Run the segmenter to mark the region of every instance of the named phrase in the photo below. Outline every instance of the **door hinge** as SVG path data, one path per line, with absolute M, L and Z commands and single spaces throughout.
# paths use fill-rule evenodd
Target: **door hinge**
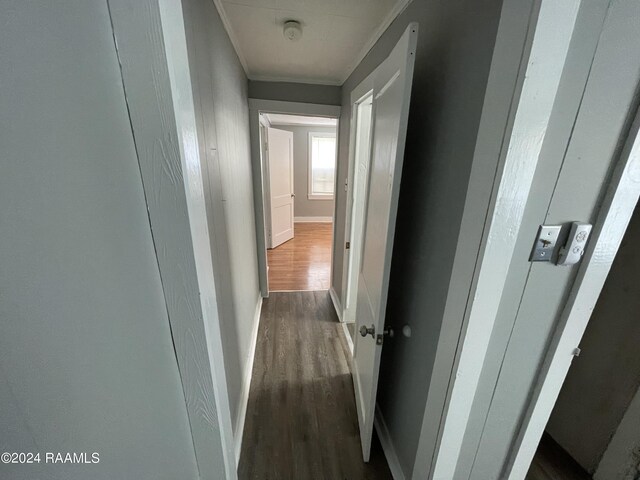
M 345 245 L 345 249 L 348 249 L 346 250 L 350 249 L 350 242 L 347 241 Z

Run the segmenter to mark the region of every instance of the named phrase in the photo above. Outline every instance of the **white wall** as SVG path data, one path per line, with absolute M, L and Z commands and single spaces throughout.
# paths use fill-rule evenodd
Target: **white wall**
M 308 198 L 309 145 L 309 132 L 332 133 L 336 133 L 336 127 L 319 127 L 274 125 L 273 128 L 293 132 L 294 171 L 294 191 L 295 195 L 294 212 L 294 217 L 332 217 L 334 212 L 334 200 L 313 200 Z
M 183 4 L 192 78 L 201 156 L 206 184 L 207 209 L 215 272 L 222 281 L 216 283 L 218 294 L 231 416 L 234 426 L 242 415 L 243 389 L 249 370 L 256 306 L 260 298 L 258 282 L 256 239 L 254 216 L 247 94 L 247 79 L 214 5 L 211 0 L 184 0 Z
M 0 451 L 18 452 L 99 452 L 99 465 L 0 465 L 0 478 L 14 480 L 40 478 L 88 479 L 195 479 L 199 478 L 151 231 L 106 1 L 32 2 L 10 1 L 1 2 L 0 57 L 3 67 L 0 71 L 0 230 L 0 320 Z

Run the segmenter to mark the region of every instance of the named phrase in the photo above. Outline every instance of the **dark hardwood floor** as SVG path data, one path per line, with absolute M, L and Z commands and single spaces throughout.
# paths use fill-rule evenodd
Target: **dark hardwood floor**
M 327 291 L 309 292 L 274 292 L 264 301 L 260 323 L 238 474 L 240 480 L 256 479 L 267 480 L 289 479 L 294 480 L 329 480 L 392 479 L 391 474 L 379 443 L 375 436 L 370 463 L 364 464 L 362 458 L 353 387 L 349 364 L 350 356 L 343 330 L 339 324 Z

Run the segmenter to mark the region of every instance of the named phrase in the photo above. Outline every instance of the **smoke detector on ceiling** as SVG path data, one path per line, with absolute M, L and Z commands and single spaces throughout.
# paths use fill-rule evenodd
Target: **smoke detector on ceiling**
M 285 38 L 290 41 L 298 41 L 302 36 L 302 28 L 301 23 L 297 21 L 291 20 L 284 23 L 283 33 Z

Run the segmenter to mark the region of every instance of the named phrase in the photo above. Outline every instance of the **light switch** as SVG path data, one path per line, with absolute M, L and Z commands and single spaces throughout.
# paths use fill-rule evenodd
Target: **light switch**
M 557 264 L 566 266 L 573 265 L 579 262 L 584 252 L 592 227 L 593 225 L 579 222 L 573 222 L 571 228 L 566 244 L 560 251 Z

